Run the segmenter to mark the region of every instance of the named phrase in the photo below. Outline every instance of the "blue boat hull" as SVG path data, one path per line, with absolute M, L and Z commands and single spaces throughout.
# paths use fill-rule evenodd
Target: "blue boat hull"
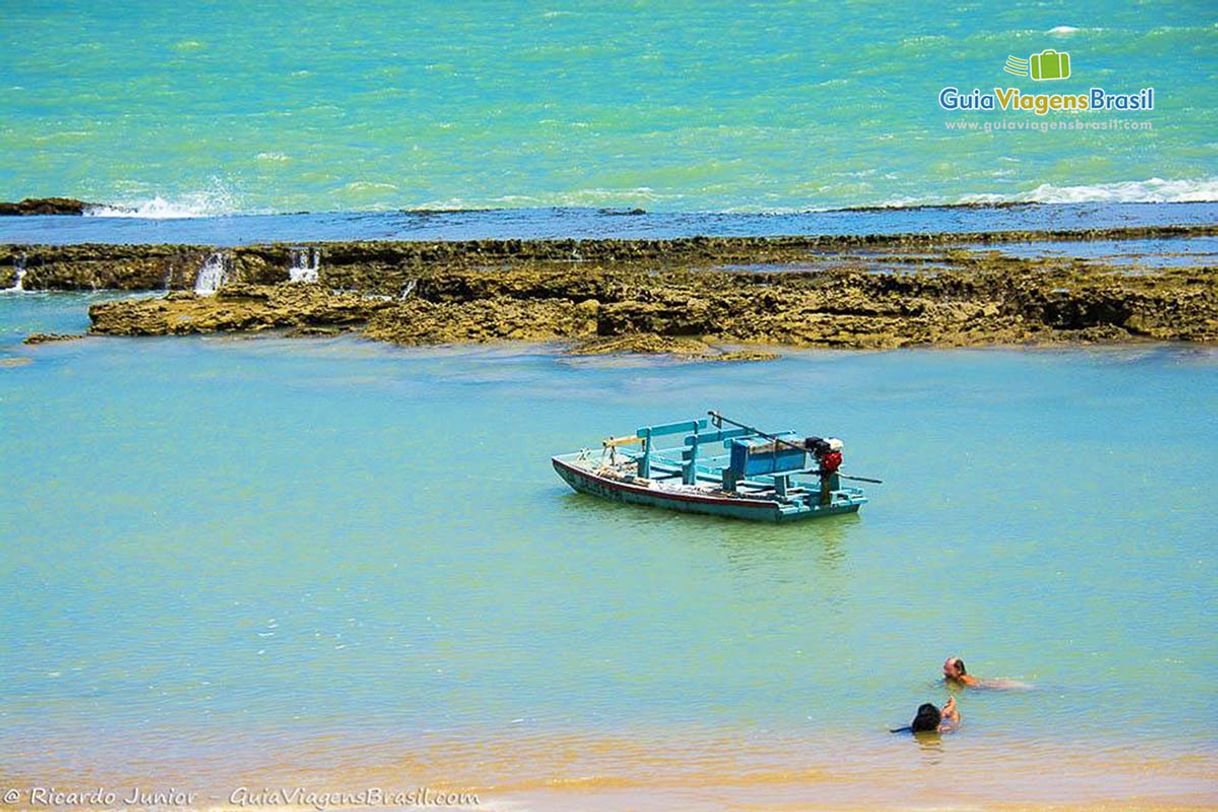
M 793 504 L 767 499 L 753 499 L 746 497 L 727 497 L 659 490 L 627 481 L 601 476 L 590 470 L 555 456 L 551 461 L 558 475 L 577 492 L 625 503 L 663 508 L 672 510 L 756 521 L 783 522 L 856 512 L 867 499 L 861 498 L 837 501 L 829 505 L 799 503 Z

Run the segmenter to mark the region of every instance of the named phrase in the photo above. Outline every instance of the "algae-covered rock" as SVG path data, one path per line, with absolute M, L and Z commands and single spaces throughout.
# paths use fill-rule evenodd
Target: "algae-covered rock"
M 82 334 L 43 333 L 37 332 L 31 334 L 24 339 L 23 343 L 30 345 L 77 340 L 86 337 Z
M 711 361 L 764 361 L 777 359 L 781 356 L 776 352 L 753 349 L 722 350 L 700 339 L 686 336 L 674 337 L 635 333 L 610 337 L 598 337 L 581 340 L 570 347 L 567 351 L 574 355 L 659 354 L 671 355 L 682 360 Z
M 570 348 L 571 353 L 577 355 L 640 354 L 669 354 L 680 357 L 691 358 L 703 358 L 720 355 L 710 345 L 699 339 L 686 336 L 674 337 L 643 333 L 631 333 L 617 336 L 591 338 L 577 343 Z
M 809 246 L 825 240 L 866 245 L 872 238 L 843 238 L 737 238 L 654 241 L 471 241 L 463 243 L 343 243 L 322 245 L 316 283 L 285 283 L 289 265 L 304 256 L 302 247 L 256 246 L 227 251 L 231 273 L 213 296 L 176 289 L 159 299 L 102 303 L 91 308 L 92 332 L 137 335 L 287 328 L 297 333 L 360 329 L 367 338 L 410 345 L 514 340 L 570 342 L 574 352 L 648 352 L 733 360 L 761 356 L 762 351 L 721 352 L 710 346 L 747 344 L 882 349 L 912 346 L 967 346 L 1068 341 L 1096 342 L 1144 339 L 1218 341 L 1218 274 L 1166 270 L 1124 274 L 1095 260 L 1024 259 L 942 245 L 946 261 L 929 272 L 913 271 L 898 261 L 888 270 L 808 262 Z M 0 246 L 0 268 L 24 261 L 27 277 L 42 285 L 72 283 L 70 268 L 88 269 L 87 279 L 101 279 L 102 256 L 149 277 L 168 261 L 204 262 L 212 251 L 197 247 L 73 246 L 69 249 Z M 805 258 L 795 270 L 729 270 L 712 264 L 728 256 L 757 260 Z M 928 236 L 906 237 L 919 246 Z
M 150 290 L 193 287 L 199 268 L 211 253 L 210 249 L 193 246 L 145 246 L 80 244 L 61 246 L 9 246 L 0 252 L 0 266 L 14 267 L 19 263 L 25 270 L 22 285 L 25 290 Z
M 957 269 L 984 271 L 1040 269 L 1063 261 L 1002 256 L 991 251 L 959 248 L 966 245 L 990 245 L 1013 241 L 1106 240 L 1209 236 L 1218 234 L 1218 225 L 1197 225 L 947 234 L 832 235 L 779 237 L 696 237 L 662 240 L 649 239 L 404 241 L 360 241 L 290 245 L 278 244 L 220 248 L 212 246 L 126 245 L 21 246 L 30 275 L 28 289 L 191 289 L 205 260 L 213 254 L 223 254 L 231 268 L 231 281 L 271 285 L 289 280 L 292 263 L 306 253 L 317 265 L 318 282 L 326 287 L 395 296 L 416 285 L 421 296 L 432 300 L 482 298 L 566 298 L 577 302 L 592 299 L 605 303 L 630 301 L 670 273 L 692 270 L 706 271 L 732 266 L 803 268 L 804 283 L 815 285 L 810 275 L 842 267 L 911 270 L 932 259 Z M 935 273 L 879 273 L 891 291 L 906 286 L 940 287 Z M 780 273 L 748 273 L 753 285 L 766 286 Z M 0 248 L 0 267 L 13 264 L 5 255 L 13 250 Z M 969 286 L 969 282 L 958 277 L 942 283 Z
M 50 198 L 27 198 L 17 202 L 0 202 L 0 216 L 55 215 L 71 215 L 76 216 L 83 215 L 85 211 L 95 205 L 71 198 L 54 197 Z
M 153 299 L 116 300 L 94 304 L 90 308 L 91 332 L 112 335 L 165 335 L 250 330 L 256 331 L 284 327 L 330 326 L 363 324 L 377 311 L 391 305 L 385 301 L 348 293 L 332 293 L 315 286 L 284 284 L 276 286 L 233 285 L 214 296 L 174 295 Z
M 565 299 L 522 299 L 499 298 L 466 302 L 435 302 L 413 298 L 386 307 L 377 312 L 364 330 L 365 335 L 376 340 L 412 345 L 455 343 L 479 343 L 506 340 L 544 341 L 596 333 L 595 315 Z
M 781 359 L 781 354 L 776 352 L 763 350 L 747 349 L 736 350 L 723 352 L 709 359 L 726 362 L 731 361 L 748 362 L 767 361 Z

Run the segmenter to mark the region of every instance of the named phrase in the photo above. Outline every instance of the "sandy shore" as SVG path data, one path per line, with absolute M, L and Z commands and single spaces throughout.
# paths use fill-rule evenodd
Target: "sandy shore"
M 360 808 L 341 799 L 370 791 L 387 797 L 424 792 L 478 799 L 459 808 L 506 810 L 635 810 L 974 809 L 1200 809 L 1218 804 L 1214 754 L 1135 744 L 1024 740 L 1003 736 L 962 734 L 923 741 L 883 734 L 810 732 L 803 736 L 697 730 L 620 734 L 520 732 L 464 738 L 421 736 L 372 742 L 329 736 L 264 747 L 256 754 L 250 744 L 232 743 L 225 752 L 202 753 L 193 761 L 181 759 L 193 748 L 185 742 L 181 753 L 140 761 L 145 771 L 94 769 L 86 774 L 49 770 L 36 777 L 6 774 L 6 787 L 53 786 L 63 793 L 102 787 L 119 795 L 172 789 L 195 795 L 191 808 L 316 808 L 307 798 L 324 798 L 326 808 Z

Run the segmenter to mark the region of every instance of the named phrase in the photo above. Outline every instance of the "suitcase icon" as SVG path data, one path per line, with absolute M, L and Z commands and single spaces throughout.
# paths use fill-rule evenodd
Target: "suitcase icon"
M 1031 55 L 1030 60 L 1030 77 L 1034 80 L 1038 81 L 1067 79 L 1070 75 L 1070 58 L 1067 52 L 1058 52 L 1053 49 L 1046 49 L 1040 53 Z

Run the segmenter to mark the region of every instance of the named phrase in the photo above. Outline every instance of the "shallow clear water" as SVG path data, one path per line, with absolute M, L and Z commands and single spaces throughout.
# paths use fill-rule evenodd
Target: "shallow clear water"
M 1111 265 L 1140 265 L 1148 268 L 1211 267 L 1218 265 L 1218 237 L 1195 236 L 1184 239 L 1159 239 L 1029 242 L 966 246 L 975 250 L 997 250 L 1005 255 L 1026 258 L 1063 258 L 1070 257 L 1096 259 Z
M 637 206 L 660 210 L 780 209 L 908 202 L 956 202 L 972 197 L 1053 201 L 1218 199 L 1216 131 L 1218 46 L 1212 3 L 1200 0 L 1147 7 L 1109 0 L 1083 6 L 943 4 L 921 7 L 809 3 L 463 4 L 428 2 L 210 2 L 189 9 L 141 0 L 122 4 L 7 3 L 0 32 L 0 199 L 54 195 L 137 205 L 152 213 L 356 210 L 408 207 Z M 1153 124 L 1153 130 L 963 131 L 946 129 L 947 122 L 1042 121 L 1027 113 L 947 113 L 936 99 L 946 85 L 963 90 L 1017 87 L 1025 93 L 1156 90 L 1156 110 L 1146 114 L 1088 113 L 1089 122 L 1116 118 Z M 1038 83 L 1002 72 L 1008 55 L 1024 57 L 1048 48 L 1070 52 L 1074 74 L 1064 82 Z M 1053 114 L 1044 121 L 1070 122 L 1071 114 Z
M 28 330 L 82 330 L 87 295 L 0 296 L 0 453 L 7 483 L 0 521 L 0 744 L 7 776 L 186 776 L 203 783 L 250 764 L 443 772 L 449 777 L 539 777 L 629 775 L 752 776 L 761 764 L 795 782 L 829 753 L 843 778 L 820 788 L 856 802 L 899 794 L 902 770 L 973 776 L 960 792 L 1019 798 L 1019 774 L 1040 800 L 1086 800 L 1120 764 L 1143 791 L 1173 787 L 1154 764 L 1215 763 L 1215 528 L 1218 524 L 1218 354 L 1189 347 L 1047 351 L 788 352 L 776 363 L 727 365 L 565 358 L 544 347 L 409 350 L 345 339 L 228 338 L 99 339 L 26 348 L 17 343 Z M 885 479 L 858 516 L 773 528 L 613 505 L 568 492 L 547 459 L 646 423 L 697 415 L 710 407 L 772 426 L 843 437 L 848 471 Z M 965 729 L 927 755 L 887 734 L 922 702 L 944 700 L 938 667 L 955 652 L 979 675 L 1027 680 L 1035 691 L 964 693 Z M 1212 772 L 1189 785 L 1212 794 Z

